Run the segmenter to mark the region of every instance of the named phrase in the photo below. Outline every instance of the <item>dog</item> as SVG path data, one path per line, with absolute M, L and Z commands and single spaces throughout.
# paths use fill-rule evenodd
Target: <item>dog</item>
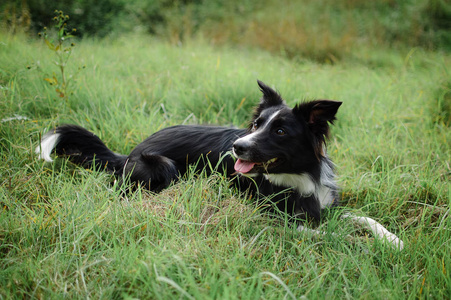
M 74 163 L 86 167 L 94 167 L 110 171 L 117 179 L 121 185 L 125 180 L 136 187 L 141 186 L 151 191 L 158 192 L 167 187 L 190 170 L 210 172 L 214 170 L 225 173 L 243 191 L 250 193 L 257 199 L 270 198 L 277 208 L 291 216 L 320 220 L 322 211 L 327 208 L 339 205 L 339 192 L 333 164 L 326 152 L 326 141 L 338 110 L 342 102 L 330 100 L 317 100 L 299 103 L 292 108 L 288 107 L 279 93 L 262 82 L 258 81 L 262 97 L 253 114 L 252 119 L 247 129 L 224 127 L 192 125 L 182 125 L 165 128 L 153 134 L 133 149 L 129 155 L 115 154 L 96 135 L 77 125 L 63 125 L 55 128 L 44 135 L 36 151 L 42 159 L 52 162 L 50 155 L 53 151 L 59 156 L 64 156 Z M 396 246 L 402 249 L 402 241 L 385 229 L 382 225 L 371 219 L 344 213 L 343 217 L 364 225 L 375 234 L 388 240 Z M 300 225 L 299 230 L 309 230 Z

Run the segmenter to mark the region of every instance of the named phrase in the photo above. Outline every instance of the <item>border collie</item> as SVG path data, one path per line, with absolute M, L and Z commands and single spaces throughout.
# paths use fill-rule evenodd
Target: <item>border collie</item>
M 120 182 L 128 180 L 136 186 L 140 185 L 147 189 L 157 192 L 175 182 L 188 171 L 189 166 L 194 166 L 195 170 L 205 170 L 210 173 L 212 165 L 235 181 L 241 190 L 252 193 L 256 198 L 268 196 L 278 208 L 292 216 L 306 216 L 319 220 L 323 209 L 339 204 L 339 197 L 333 164 L 327 155 L 325 142 L 329 134 L 329 124 L 333 124 L 338 109 L 343 102 L 327 100 L 318 100 L 301 103 L 291 108 L 286 105 L 280 94 L 260 81 L 257 82 L 263 95 L 253 114 L 251 123 L 247 129 L 239 129 L 227 127 L 199 126 L 174 126 L 163 129 L 151 135 L 127 155 L 117 154 L 108 149 L 97 136 L 83 128 L 75 125 L 63 125 L 52 130 L 43 136 L 41 143 L 36 150 L 42 159 L 52 162 L 50 155 L 54 150 L 58 156 L 67 156 L 73 163 L 88 167 L 95 166 L 113 173 Z M 371 219 L 345 214 L 341 218 L 348 218 L 365 226 L 379 236 L 385 238 L 402 250 L 402 241 L 385 229 L 382 225 Z M 299 230 L 310 230 L 300 226 Z

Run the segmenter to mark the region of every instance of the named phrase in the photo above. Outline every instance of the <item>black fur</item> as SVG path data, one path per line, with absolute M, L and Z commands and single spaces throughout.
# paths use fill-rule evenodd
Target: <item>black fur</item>
M 337 203 L 338 197 L 337 188 L 334 182 L 333 166 L 325 152 L 325 140 L 329 133 L 329 124 L 335 120 L 335 115 L 341 103 L 328 100 L 319 100 L 298 104 L 292 109 L 287 106 L 280 95 L 262 82 L 258 81 L 263 97 L 254 112 L 251 124 L 247 130 L 224 127 L 202 126 L 173 126 L 156 132 L 140 144 L 128 155 L 117 154 L 108 149 L 98 137 L 81 127 L 74 125 L 63 125 L 46 134 L 37 150 L 47 161 L 53 148 L 58 156 L 66 156 L 75 163 L 89 168 L 94 164 L 111 172 L 120 180 L 126 178 L 153 191 L 159 191 L 178 179 L 187 172 L 189 166 L 195 166 L 196 171 L 205 169 L 209 172 L 211 166 L 233 178 L 242 191 L 251 191 L 255 196 L 271 196 L 272 201 L 277 204 L 278 208 L 293 215 L 306 214 L 318 219 L 323 208 Z

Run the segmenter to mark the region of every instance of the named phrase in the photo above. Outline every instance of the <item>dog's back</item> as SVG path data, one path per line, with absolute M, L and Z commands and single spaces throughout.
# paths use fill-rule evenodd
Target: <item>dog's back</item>
M 140 182 L 150 189 L 156 191 L 166 187 L 173 181 L 177 180 L 179 176 L 185 174 L 190 166 L 194 166 L 194 170 L 205 170 L 209 173 L 214 170 L 226 175 L 230 176 L 234 171 L 233 167 L 234 161 L 230 151 L 235 140 L 246 133 L 245 130 L 226 127 L 202 126 L 194 126 L 180 125 L 163 129 L 155 133 L 140 144 L 132 151 L 128 157 L 127 163 L 124 169 L 124 174 L 130 174 L 130 178 L 132 182 Z

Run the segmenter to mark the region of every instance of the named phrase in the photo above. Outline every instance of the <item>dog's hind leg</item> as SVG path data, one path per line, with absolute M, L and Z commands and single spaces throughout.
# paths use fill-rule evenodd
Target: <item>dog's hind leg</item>
M 129 160 L 126 162 L 122 176 L 122 182 L 125 178 L 133 183 L 140 184 L 147 189 L 156 192 L 158 192 L 167 187 L 174 181 L 178 179 L 179 173 L 174 161 L 164 156 L 158 154 L 147 152 L 143 152 L 137 157 L 129 157 Z
M 350 213 L 346 213 L 341 216 L 341 219 L 349 219 L 354 222 L 361 225 L 372 232 L 376 236 L 391 243 L 396 249 L 401 250 L 404 248 L 403 241 L 394 234 L 387 230 L 384 226 L 373 219 L 368 217 L 360 217 Z

